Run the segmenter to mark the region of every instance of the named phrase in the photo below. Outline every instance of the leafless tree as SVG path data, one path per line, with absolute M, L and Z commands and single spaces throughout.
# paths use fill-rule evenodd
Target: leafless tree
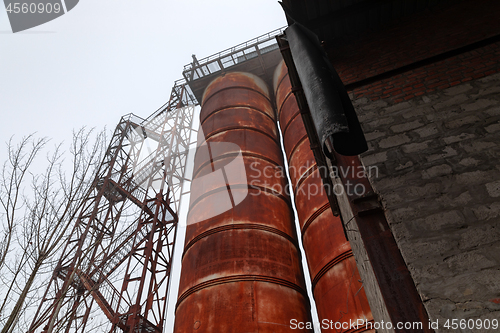
M 49 140 L 45 138 L 38 139 L 33 135 L 23 137 L 17 145 L 12 138 L 7 144 L 8 156 L 0 173 L 0 321 L 1 333 L 24 332 L 33 312 L 32 307 L 39 303 L 40 292 L 53 270 L 58 252 L 64 243 L 70 229 L 91 186 L 96 169 L 100 164 L 106 143 L 105 132 L 96 133 L 92 130 L 82 129 L 74 132 L 69 149 L 65 152 L 63 144 L 57 145 L 51 153 L 46 153 Z M 43 172 L 39 173 L 34 170 L 42 168 Z M 40 159 L 44 154 L 46 159 Z

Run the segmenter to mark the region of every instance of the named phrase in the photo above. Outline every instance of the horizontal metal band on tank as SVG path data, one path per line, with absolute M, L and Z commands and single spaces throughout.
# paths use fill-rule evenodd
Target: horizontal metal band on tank
M 205 141 L 212 137 L 218 134 L 228 131 L 240 130 L 257 132 L 264 135 L 268 137 L 276 143 L 279 144 L 279 139 L 261 130 L 254 128 L 243 128 L 235 126 L 231 126 L 230 128 L 229 126 L 209 133 L 204 133 L 205 137 Z
M 271 120 L 274 122 L 275 121 L 273 117 L 264 111 L 254 106 L 250 106 L 240 105 L 235 104 L 233 105 L 229 105 L 210 111 L 210 114 L 204 118 L 202 118 L 200 124 L 203 125 L 208 118 L 224 110 L 234 108 L 246 108 L 258 111 L 259 112 L 266 116 Z
M 312 289 L 314 290 L 316 285 L 321 278 L 333 267 L 339 263 L 351 257 L 353 257 L 353 253 L 351 249 L 334 258 L 330 261 L 320 270 L 318 272 L 312 281 Z
M 307 134 L 305 135 L 299 139 L 287 156 L 287 159 L 290 160 L 292 159 L 292 157 L 300 145 L 301 144 L 305 141 L 308 140 Z
M 307 298 L 307 291 L 299 286 L 286 280 L 268 276 L 258 275 L 239 275 L 233 276 L 219 278 L 203 282 L 191 288 L 190 288 L 181 295 L 180 295 L 176 304 L 176 308 L 188 297 L 192 294 L 196 292 L 212 286 L 228 283 L 237 282 L 242 282 L 246 281 L 251 282 L 260 282 L 276 284 L 282 286 L 295 290 Z
M 317 164 L 314 164 L 304 172 L 296 182 L 296 185 L 294 189 L 294 195 L 296 195 L 297 191 L 301 185 L 305 182 L 308 177 L 314 174 L 316 170 L 318 170 Z
M 247 90 L 258 93 L 259 94 L 265 98 L 271 103 L 271 101 L 269 97 L 263 94 L 259 91 L 249 87 L 245 86 L 233 85 L 235 86 L 231 86 L 220 89 L 215 91 L 216 92 L 203 99 L 203 104 L 205 104 L 215 95 L 221 92 L 232 89 L 242 89 Z
M 302 120 L 300 118 L 294 117 L 289 120 L 289 121 L 287 125 L 287 131 L 283 131 L 284 141 L 285 145 L 286 146 L 291 143 L 285 140 L 289 139 L 288 134 L 288 133 L 291 129 L 294 134 L 296 133 L 299 134 L 295 131 L 292 130 L 295 129 L 290 127 L 293 126 L 298 126 L 301 131 L 303 126 L 302 124 Z M 292 157 L 300 145 L 301 144 L 308 139 L 307 132 L 306 134 L 305 129 L 303 135 L 299 137 L 295 137 L 295 139 L 292 149 L 288 151 L 286 151 L 286 154 L 288 160 L 292 160 Z M 287 146 L 286 148 L 285 146 L 285 150 L 287 149 Z M 309 146 L 310 148 L 310 144 L 309 142 Z
M 250 106 L 243 104 L 228 104 L 221 107 L 216 107 L 209 111 L 209 115 L 207 116 L 204 111 L 202 106 L 202 110 L 200 116 L 200 123 L 204 123 L 205 120 L 210 116 L 215 113 L 217 113 L 224 109 L 231 108 L 242 107 L 246 107 L 259 111 L 263 113 L 267 113 L 265 111 L 255 106 Z M 259 96 L 265 96 L 261 94 L 261 93 L 251 89 L 245 88 L 239 88 L 239 90 L 245 90 L 254 92 L 259 94 Z M 238 90 L 235 88 L 226 88 L 223 90 Z M 270 102 L 268 98 L 266 96 L 266 101 Z M 272 116 L 268 114 L 269 117 L 274 120 L 274 119 L 270 117 Z M 218 94 L 215 94 L 210 97 L 217 95 Z M 204 102 L 205 105 L 208 102 Z
M 213 162 L 221 160 L 230 157 L 235 157 L 239 156 L 240 153 L 227 153 L 229 154 L 220 155 L 215 158 L 206 161 L 201 164 L 193 174 L 193 180 L 199 173 L 199 172 L 209 164 L 212 164 Z M 258 154 L 242 151 L 241 154 L 244 157 L 252 157 L 260 159 L 276 166 L 277 167 L 282 167 L 282 165 L 271 159 L 266 156 Z
M 253 190 L 257 189 L 259 190 L 275 196 L 283 200 L 289 205 L 292 205 L 289 197 L 271 189 L 257 185 L 245 184 L 233 184 L 230 189 L 244 189 Z M 227 191 L 227 186 L 223 186 L 206 192 L 198 197 L 190 206 L 190 210 L 194 207 L 203 199 L 208 197 L 213 194 L 223 191 Z
M 218 108 L 214 108 L 214 109 L 209 111 L 208 115 L 204 114 L 201 115 L 200 121 L 201 125 L 205 124 L 208 119 L 212 117 L 216 116 L 220 113 L 227 110 L 231 110 L 242 109 L 253 110 L 257 112 L 267 118 L 274 123 L 275 122 L 274 113 L 272 115 L 260 108 L 255 105 L 235 104 L 228 104 Z
M 301 230 L 302 238 L 303 240 L 306 231 L 313 221 L 318 217 L 324 212 L 330 209 L 330 204 L 327 202 L 312 214 L 307 220 L 304 224 Z
M 283 100 L 283 102 L 280 106 L 278 112 L 278 114 L 281 114 L 282 109 L 284 106 L 286 102 L 292 95 L 293 99 L 295 96 L 294 96 L 292 91 L 290 91 Z M 291 115 L 290 119 L 287 123 L 285 127 L 282 131 L 282 132 L 286 132 L 291 123 L 293 119 L 299 115 L 300 115 L 300 110 L 297 110 L 297 112 L 295 114 Z
M 247 229 L 260 230 L 272 233 L 282 237 L 286 239 L 292 243 L 299 250 L 299 246 L 297 241 L 284 232 L 278 229 L 270 227 L 260 224 L 239 223 L 235 224 L 226 225 L 219 227 L 213 228 L 201 233 L 186 244 L 182 257 L 183 258 L 187 251 L 198 241 L 203 238 L 216 233 L 230 230 L 243 229 Z

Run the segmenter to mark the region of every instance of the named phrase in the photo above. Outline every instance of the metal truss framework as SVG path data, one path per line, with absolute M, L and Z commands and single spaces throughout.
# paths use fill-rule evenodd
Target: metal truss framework
M 231 67 L 255 58 L 259 58 L 262 63 L 262 55 L 278 49 L 275 37 L 284 33 L 285 26 L 260 36 L 205 58 L 198 60 L 193 54 L 193 62 L 184 66 L 183 73 L 184 78 L 189 82 L 199 79 L 212 74 L 223 73 L 231 69 Z
M 167 298 L 181 197 L 186 176 L 186 167 L 192 131 L 194 109 L 197 102 L 184 80 L 179 80 L 174 85 L 169 102 L 146 119 L 142 119 L 132 114 L 122 117 L 114 132 L 104 158 L 94 180 L 90 194 L 83 199 L 84 205 L 70 235 L 36 313 L 29 332 L 87 332 L 95 329 L 102 332 L 162 332 L 166 316 Z

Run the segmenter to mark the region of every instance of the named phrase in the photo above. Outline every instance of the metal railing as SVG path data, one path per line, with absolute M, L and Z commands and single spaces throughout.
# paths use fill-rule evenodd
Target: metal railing
M 183 75 L 186 81 L 190 82 L 208 75 L 218 72 L 242 62 L 249 60 L 258 56 L 274 50 L 278 48 L 275 38 L 278 35 L 282 34 L 286 27 L 282 27 L 250 40 L 202 59 L 198 60 L 194 58 L 193 62 L 184 66 Z

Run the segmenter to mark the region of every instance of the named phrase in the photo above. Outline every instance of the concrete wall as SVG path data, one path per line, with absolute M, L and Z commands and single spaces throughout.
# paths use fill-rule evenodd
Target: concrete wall
M 432 321 L 440 320 L 438 332 L 444 331 L 446 320 L 467 318 L 482 319 L 500 319 L 500 36 L 500 2 L 491 0 L 464 0 L 443 5 L 394 23 L 386 28 L 354 37 L 345 44 L 325 43 L 330 59 L 349 91 L 369 143 L 369 151 L 361 156 L 364 166 L 377 166 L 378 174 L 372 172 L 370 180 L 375 190 L 380 194 L 390 226 Z M 452 332 L 489 332 L 481 329 L 459 329 Z
M 381 195 L 390 225 L 431 319 L 440 321 L 440 327 L 447 319 L 474 318 L 500 318 L 500 92 L 500 73 L 398 103 L 388 99 L 371 100 L 366 97 L 355 99 L 354 102 L 371 148 L 361 157 L 365 166 L 373 165 L 378 167 L 378 176 L 372 172 L 371 182 L 375 190 Z

